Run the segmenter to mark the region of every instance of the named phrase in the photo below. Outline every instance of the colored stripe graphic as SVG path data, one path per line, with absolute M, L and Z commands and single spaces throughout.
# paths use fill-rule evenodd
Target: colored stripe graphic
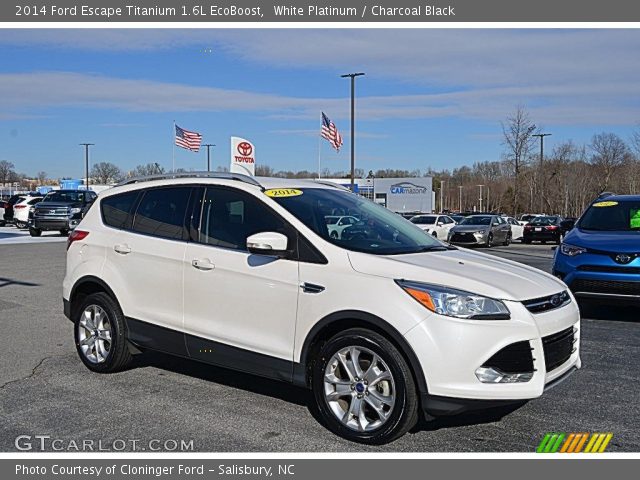
M 539 453 L 603 453 L 613 437 L 613 433 L 568 433 L 570 434 L 552 432 L 545 435 L 535 451 Z

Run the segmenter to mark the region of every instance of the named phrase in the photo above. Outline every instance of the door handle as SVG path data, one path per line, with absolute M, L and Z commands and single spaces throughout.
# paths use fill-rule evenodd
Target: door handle
M 124 254 L 123 255 L 127 254 L 131 252 L 131 248 L 126 244 L 119 244 L 114 246 L 114 251 L 120 254 Z
M 325 287 L 320 285 L 305 282 L 300 285 L 304 293 L 312 293 L 316 294 L 321 293 L 325 290 Z
M 215 268 L 215 265 L 212 263 L 207 259 L 201 260 L 203 259 L 193 259 L 192 262 L 192 266 L 197 269 L 205 271 L 211 270 Z

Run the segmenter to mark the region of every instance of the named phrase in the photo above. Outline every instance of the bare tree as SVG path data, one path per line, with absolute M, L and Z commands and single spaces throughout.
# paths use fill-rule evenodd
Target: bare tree
M 157 163 L 149 163 L 144 165 L 138 165 L 131 171 L 127 175 L 128 177 L 147 176 L 152 175 L 156 175 L 165 173 L 165 169 Z
M 91 176 L 94 180 L 96 182 L 100 184 L 106 184 L 119 181 L 123 176 L 120 168 L 112 163 L 108 162 L 100 162 L 95 164 L 91 170 Z
M 258 176 L 270 177 L 274 176 L 275 172 L 273 168 L 267 165 L 260 164 L 262 165 L 256 165 L 255 170 L 255 175 Z
M 596 168 L 598 175 L 599 190 L 602 192 L 608 189 L 610 185 L 612 176 L 623 164 L 629 152 L 626 144 L 620 137 L 612 133 L 601 133 L 593 136 L 589 148 L 595 153 L 592 157 L 591 162 Z
M 532 135 L 537 127 L 532 122 L 528 113 L 522 105 L 518 105 L 515 112 L 511 115 L 507 117 L 506 122 L 502 123 L 503 137 L 504 137 L 503 144 L 505 146 L 507 159 L 513 163 L 514 167 L 514 184 L 513 188 L 514 196 L 514 214 L 517 214 L 519 203 L 519 190 L 518 179 L 523 162 L 529 155 L 533 146 L 534 140 Z
M 4 160 L 0 162 L 0 184 L 10 183 L 15 175 L 14 167 L 15 168 L 14 164 L 8 161 Z
M 47 173 L 44 171 L 38 171 L 37 173 L 37 177 L 39 185 L 44 185 L 47 180 Z

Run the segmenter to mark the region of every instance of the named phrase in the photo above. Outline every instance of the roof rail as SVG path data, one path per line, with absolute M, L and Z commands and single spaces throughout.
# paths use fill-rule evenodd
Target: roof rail
M 612 196 L 617 195 L 613 192 L 601 192 L 598 196 L 597 198 L 598 200 L 604 198 L 609 197 L 607 196 Z
M 226 172 L 217 172 L 196 171 L 192 172 L 174 172 L 134 177 L 124 180 L 115 185 L 115 187 L 148 181 L 183 178 L 212 178 L 234 180 L 256 186 L 264 190 L 264 187 L 254 178 L 250 176 L 242 174 Z
M 314 182 L 320 184 L 333 187 L 351 192 L 352 191 L 348 188 L 335 182 L 330 181 L 326 180 L 317 179 L 313 179 Z

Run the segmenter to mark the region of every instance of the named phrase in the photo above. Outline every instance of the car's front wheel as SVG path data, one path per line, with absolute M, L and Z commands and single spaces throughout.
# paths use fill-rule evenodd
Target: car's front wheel
M 37 237 L 41 236 L 42 232 L 42 230 L 34 228 L 30 228 L 29 231 L 31 237 Z
M 124 317 L 117 303 L 108 294 L 100 292 L 87 296 L 76 311 L 75 319 L 75 344 L 81 360 L 90 370 L 101 373 L 108 373 L 123 370 L 130 362 L 132 357 L 127 344 Z
M 371 444 L 385 444 L 401 436 L 414 426 L 418 418 L 418 398 L 412 374 L 408 364 L 395 346 L 384 337 L 367 329 L 353 328 L 340 333 L 329 340 L 321 349 L 319 358 L 314 364 L 312 381 L 314 394 L 319 413 L 328 429 L 348 440 Z

